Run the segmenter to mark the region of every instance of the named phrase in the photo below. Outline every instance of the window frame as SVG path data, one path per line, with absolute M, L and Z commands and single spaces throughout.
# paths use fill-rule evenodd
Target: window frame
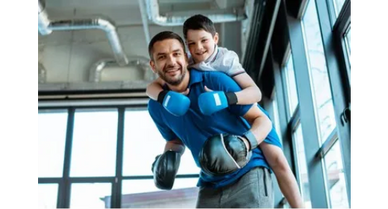
M 121 208 L 122 184 L 123 180 L 153 179 L 153 175 L 139 176 L 135 175 L 127 176 L 122 176 L 123 166 L 123 154 L 124 132 L 125 111 L 129 109 L 139 110 L 140 109 L 147 109 L 147 103 L 141 102 L 140 103 L 137 97 L 136 101 L 123 104 L 119 102 L 107 102 L 104 106 L 99 103 L 93 104 L 93 100 L 88 100 L 71 103 L 66 102 L 44 103 L 43 105 L 38 107 L 38 112 L 52 112 L 64 110 L 68 112 L 67 121 L 66 134 L 65 149 L 65 153 L 63 167 L 63 173 L 61 177 L 49 178 L 46 177 L 38 178 L 38 184 L 45 184 L 54 183 L 58 184 L 58 189 L 57 208 L 70 208 L 71 188 L 72 183 L 112 183 L 111 203 L 110 204 L 111 208 Z M 117 148 L 116 157 L 115 174 L 114 176 L 84 177 L 70 177 L 71 155 L 72 150 L 75 115 L 76 111 L 89 110 L 92 109 L 97 110 L 116 109 L 118 112 L 117 140 L 116 150 Z M 175 178 L 199 178 L 199 174 L 178 174 Z M 148 102 L 148 98 L 145 98 Z

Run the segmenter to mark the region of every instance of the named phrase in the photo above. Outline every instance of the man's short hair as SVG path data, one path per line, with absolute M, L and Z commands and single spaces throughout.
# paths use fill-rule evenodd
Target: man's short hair
M 216 33 L 216 30 L 212 21 L 207 17 L 203 15 L 199 14 L 198 14 L 189 18 L 184 22 L 183 26 L 183 30 L 184 38 L 187 39 L 187 34 L 188 30 L 192 29 L 193 30 L 198 30 L 202 29 L 212 34 L 213 38 Z
M 155 60 L 153 58 L 153 48 L 154 44 L 158 41 L 162 41 L 168 39 L 175 39 L 179 41 L 182 46 L 183 51 L 186 56 L 186 54 L 185 45 L 183 39 L 177 34 L 171 31 L 163 31 L 154 36 L 151 40 L 148 46 L 148 50 L 149 54 L 151 60 Z

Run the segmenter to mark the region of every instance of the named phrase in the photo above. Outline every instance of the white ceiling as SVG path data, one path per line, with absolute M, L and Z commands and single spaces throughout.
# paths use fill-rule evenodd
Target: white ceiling
M 89 89 L 124 88 L 145 87 L 149 81 L 143 78 L 144 73 L 133 67 L 120 67 L 109 69 L 101 74 L 102 78 L 99 84 L 89 82 L 90 71 L 94 63 L 102 59 L 113 58 L 112 50 L 110 45 L 104 32 L 100 30 L 80 30 L 78 31 L 57 31 L 45 36 L 39 35 L 39 63 L 43 65 L 46 71 L 46 82 L 39 84 L 39 91 Z M 65 20 L 81 18 L 106 17 L 113 21 L 116 25 L 123 49 L 128 57 L 138 56 L 148 58 L 147 45 L 138 0 L 45 0 L 46 12 L 51 20 Z M 176 12 L 196 10 L 209 10 L 239 7 L 244 7 L 246 0 L 159 0 L 160 15 L 170 12 Z M 241 55 L 242 49 L 241 41 L 242 35 L 241 22 L 233 22 L 216 24 L 216 28 L 221 36 L 220 45 L 236 51 Z M 171 30 L 182 35 L 182 26 L 176 26 L 164 27 L 154 24 L 148 19 L 148 25 L 150 37 L 164 30 Z

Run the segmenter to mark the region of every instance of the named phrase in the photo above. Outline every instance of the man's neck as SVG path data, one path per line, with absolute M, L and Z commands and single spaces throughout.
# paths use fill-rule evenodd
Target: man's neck
M 171 85 L 167 83 L 168 87 L 173 91 L 180 92 L 185 92 L 188 87 L 190 79 L 190 72 L 191 71 L 187 70 L 186 74 L 182 81 L 179 85 Z

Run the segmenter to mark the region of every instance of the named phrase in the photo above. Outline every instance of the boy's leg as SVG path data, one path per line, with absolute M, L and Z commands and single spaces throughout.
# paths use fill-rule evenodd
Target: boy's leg
M 280 188 L 283 194 L 292 208 L 303 208 L 304 206 L 303 202 L 296 179 L 285 157 L 283 152 L 280 147 L 263 142 L 259 145 L 266 159 L 273 171 L 277 179 Z

